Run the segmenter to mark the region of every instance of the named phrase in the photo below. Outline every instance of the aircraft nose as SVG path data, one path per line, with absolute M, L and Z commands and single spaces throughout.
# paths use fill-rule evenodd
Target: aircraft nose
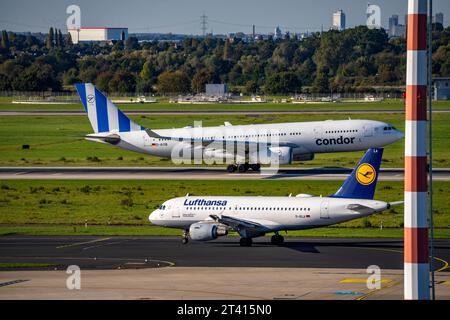
M 152 212 L 149 216 L 149 221 L 153 224 L 157 224 L 158 218 L 158 211 L 160 210 L 156 210 Z
M 403 138 L 404 138 L 404 133 L 398 130 L 396 130 L 396 134 L 397 140 L 399 140 Z

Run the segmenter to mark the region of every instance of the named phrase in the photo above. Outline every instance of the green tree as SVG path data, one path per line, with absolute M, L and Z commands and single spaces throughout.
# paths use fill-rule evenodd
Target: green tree
M 23 91 L 43 91 L 50 90 L 57 91 L 61 90 L 61 83 L 57 79 L 54 71 L 52 67 L 48 64 L 43 63 L 39 62 L 35 62 L 17 77 L 13 81 L 12 85 L 14 90 Z
M 108 85 L 110 93 L 111 92 L 115 92 L 124 93 L 135 92 L 136 88 L 136 81 L 135 77 L 132 73 L 125 71 L 119 71 L 114 74 L 113 78 L 109 81 Z
M 54 44 L 54 32 L 53 27 L 50 27 L 48 35 L 47 34 L 46 45 L 47 49 L 49 49 L 53 48 Z
M 197 93 L 204 92 L 205 88 L 205 84 L 213 82 L 214 77 L 212 73 L 205 70 L 200 70 L 193 76 L 191 84 L 192 88 L 193 91 Z
M 140 79 L 144 80 L 145 81 L 150 81 L 150 82 L 154 79 L 155 73 L 154 69 L 151 62 L 150 61 L 146 61 L 143 66 L 140 73 L 139 72 Z
M 79 77 L 78 76 L 78 72 L 76 68 L 72 68 L 63 73 L 63 84 L 66 85 L 72 85 L 80 81 Z
M 328 74 L 323 70 L 322 70 L 317 73 L 312 85 L 312 92 L 317 93 L 328 93 L 330 90 L 330 86 Z
M 174 93 L 188 93 L 190 90 L 190 80 L 186 74 L 186 73 L 180 70 L 172 72 L 168 71 L 164 72 L 158 76 L 157 89 L 159 93 L 167 94 Z
M 1 46 L 6 49 L 9 49 L 10 45 L 8 34 L 6 30 L 3 30 L 2 33 L 2 37 Z
M 128 50 L 137 50 L 139 49 L 139 45 L 138 40 L 136 37 L 129 37 L 125 42 L 125 49 Z
M 248 95 L 258 93 L 259 89 L 259 87 L 256 81 L 254 80 L 250 80 L 246 82 L 244 88 L 244 93 Z
M 100 90 L 104 92 L 110 92 L 109 84 L 113 78 L 113 74 L 110 72 L 106 71 L 99 74 L 96 79 L 95 82 L 96 85 L 99 89 Z M 117 87 L 113 88 L 117 90 L 114 91 L 120 91 L 116 89 L 118 88 Z M 114 83 L 111 84 L 114 86 Z
M 231 44 L 229 39 L 228 38 L 225 42 L 223 53 L 223 60 L 230 60 L 231 58 L 232 53 L 232 49 Z
M 58 31 L 58 47 L 62 47 L 60 48 L 64 47 L 64 42 L 62 33 L 60 29 Z
M 65 43 L 66 47 L 71 47 L 73 45 L 72 36 L 71 38 L 71 34 L 72 33 L 68 32 L 66 37 L 65 39 Z
M 276 73 L 269 76 L 264 87 L 264 91 L 269 94 L 282 94 L 298 92 L 301 90 L 301 83 L 299 79 L 295 73 L 291 72 L 282 72 L 280 73 Z

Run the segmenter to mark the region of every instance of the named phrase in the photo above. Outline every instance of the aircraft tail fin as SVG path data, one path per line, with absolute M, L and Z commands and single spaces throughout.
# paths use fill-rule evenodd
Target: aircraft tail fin
M 350 176 L 345 180 L 343 184 L 337 192 L 330 197 L 339 198 L 371 199 L 373 199 L 377 182 L 383 151 L 383 148 L 373 148 L 367 150 L 365 154 L 358 164 L 353 170 Z
M 101 92 L 91 83 L 79 83 L 75 85 L 93 129 L 95 133 L 109 132 L 113 131 L 120 132 L 138 131 L 145 129 L 130 119 L 120 110 Z

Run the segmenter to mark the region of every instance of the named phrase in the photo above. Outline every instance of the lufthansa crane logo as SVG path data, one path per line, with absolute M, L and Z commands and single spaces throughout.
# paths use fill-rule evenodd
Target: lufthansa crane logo
M 376 171 L 372 165 L 367 163 L 362 163 L 357 169 L 356 174 L 356 178 L 359 183 L 363 185 L 369 185 L 374 182 L 374 181 L 376 177 Z

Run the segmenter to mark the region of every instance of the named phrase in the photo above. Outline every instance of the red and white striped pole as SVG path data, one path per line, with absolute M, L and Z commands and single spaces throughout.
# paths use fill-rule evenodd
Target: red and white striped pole
M 405 203 L 404 210 L 404 299 L 430 299 L 429 282 L 428 243 L 428 227 L 427 162 L 426 118 L 427 84 L 427 0 L 408 0 L 407 58 L 406 89 L 405 147 L 405 180 L 404 199 Z

